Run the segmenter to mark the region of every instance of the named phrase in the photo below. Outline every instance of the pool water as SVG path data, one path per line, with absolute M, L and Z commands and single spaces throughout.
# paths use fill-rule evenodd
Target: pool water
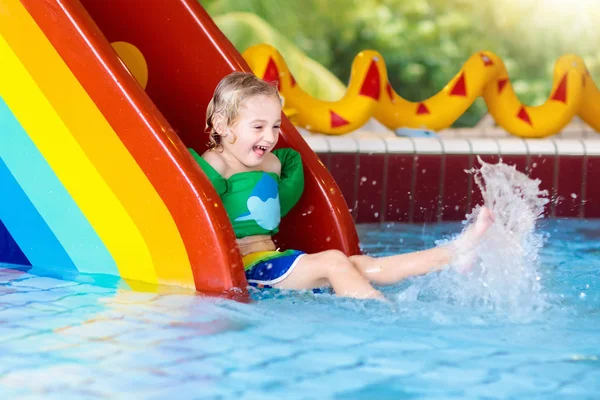
M 414 278 L 383 290 L 393 304 L 337 298 L 329 294 L 269 291 L 253 292 L 250 304 L 183 293 L 155 293 L 135 292 L 96 284 L 85 277 L 69 280 L 37 276 L 8 269 L 0 269 L 0 398 L 18 398 L 255 399 L 321 399 L 506 398 L 521 399 L 598 398 L 600 382 L 600 221 L 562 220 L 542 220 L 539 228 L 548 237 L 539 254 L 538 291 L 518 294 L 529 302 L 527 306 L 507 306 L 496 298 L 480 302 L 476 296 L 456 298 L 446 295 L 453 289 L 443 285 L 457 285 L 457 292 L 470 289 L 457 281 L 469 277 L 447 278 L 452 270 Z M 463 228 L 456 222 L 421 226 L 400 224 L 358 226 L 363 249 L 368 254 L 381 256 L 427 248 Z M 528 296 L 538 300 L 532 308 Z

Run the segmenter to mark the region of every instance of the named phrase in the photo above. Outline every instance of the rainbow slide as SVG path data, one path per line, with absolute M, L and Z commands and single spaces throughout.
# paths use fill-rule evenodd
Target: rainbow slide
M 246 286 L 242 263 L 229 220 L 214 189 L 187 151 L 188 146 L 202 152 L 207 139 L 203 132 L 204 110 L 218 80 L 233 70 L 251 70 L 195 0 L 158 1 L 151 6 L 144 0 L 0 0 L 0 262 L 25 268 L 119 278 L 134 289 L 137 283 L 174 285 L 217 294 Z M 307 190 L 298 206 L 282 223 L 282 234 L 276 237 L 277 244 L 314 252 L 334 247 L 352 255 L 358 253 L 358 237 L 342 196 L 328 172 L 289 122 L 284 122 L 281 145 L 296 148 L 304 157 Z M 120 58 L 115 48 L 128 49 Z M 136 65 L 127 66 L 126 59 L 134 60 Z

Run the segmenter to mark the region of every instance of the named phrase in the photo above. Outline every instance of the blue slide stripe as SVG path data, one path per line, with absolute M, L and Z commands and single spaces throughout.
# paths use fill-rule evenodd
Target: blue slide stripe
M 0 158 L 0 185 L 3 189 L 3 194 L 0 198 L 0 216 L 7 229 L 33 266 L 58 268 L 68 270 L 76 270 L 76 267 L 62 246 L 10 172 L 4 162 Z
M 61 182 L 14 115 L 4 100 L 0 96 L 0 156 L 8 170 L 16 180 L 24 193 L 60 243 L 80 272 L 120 275 L 113 257 Z M 19 245 L 31 262 L 35 265 L 34 260 L 30 258 L 25 247 L 20 240 L 24 239 L 15 235 L 7 220 L 4 220 L 7 227 Z M 28 227 L 28 231 L 33 231 L 33 227 Z M 4 185 L 0 179 L 0 188 Z
M 29 266 L 31 264 L 17 244 L 12 237 L 6 228 L 1 219 L 0 220 L 0 263 L 5 263 L 12 264 Z

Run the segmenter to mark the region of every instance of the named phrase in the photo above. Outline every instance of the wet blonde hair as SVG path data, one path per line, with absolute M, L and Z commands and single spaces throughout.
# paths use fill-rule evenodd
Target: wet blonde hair
M 281 101 L 277 88 L 277 82 L 268 83 L 255 76 L 254 74 L 245 72 L 233 72 L 222 79 L 217 86 L 211 100 L 208 105 L 206 115 L 206 125 L 205 132 L 209 134 L 210 141 L 207 146 L 211 149 L 219 147 L 224 136 L 215 129 L 215 118 L 221 118 L 224 125 L 228 127 L 232 126 L 237 120 L 241 106 L 248 99 L 254 96 L 260 95 L 277 97 Z M 232 144 L 238 138 L 234 137 Z

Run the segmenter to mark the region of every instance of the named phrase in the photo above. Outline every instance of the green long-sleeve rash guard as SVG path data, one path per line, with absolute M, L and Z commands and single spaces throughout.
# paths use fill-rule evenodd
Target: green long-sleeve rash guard
M 215 188 L 231 221 L 237 238 L 255 235 L 272 235 L 278 232 L 281 217 L 285 216 L 299 200 L 304 188 L 304 178 L 301 158 L 299 153 L 289 148 L 283 148 L 272 151 L 274 155 L 278 157 L 281 163 L 281 171 L 280 176 L 271 172 L 255 171 L 236 173 L 226 180 L 216 170 L 193 149 L 189 150 Z

